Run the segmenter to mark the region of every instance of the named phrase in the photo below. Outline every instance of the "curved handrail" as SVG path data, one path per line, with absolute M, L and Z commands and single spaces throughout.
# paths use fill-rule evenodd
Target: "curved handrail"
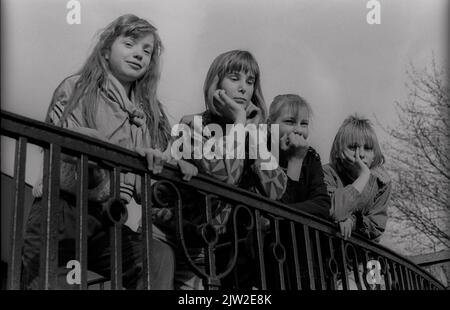
M 53 144 L 60 146 L 61 152 L 75 156 L 87 155 L 91 159 L 95 159 L 108 166 L 119 167 L 121 172 L 131 172 L 141 175 L 149 173 L 144 159 L 136 153 L 106 142 L 85 136 L 81 134 L 9 112 L 1 110 L 1 135 L 16 139 L 23 137 L 30 143 L 43 147 Z M 335 224 L 284 204 L 266 198 L 251 192 L 224 183 L 205 175 L 199 175 L 193 178 L 189 182 L 183 181 L 177 168 L 171 165 L 166 164 L 163 172 L 157 175 L 150 174 L 152 179 L 169 181 L 176 185 L 193 188 L 201 192 L 218 196 L 225 201 L 250 206 L 260 211 L 293 221 L 300 224 L 337 238 L 341 238 Z M 385 247 L 369 241 L 361 235 L 355 233 L 348 242 L 358 247 L 389 259 L 413 271 L 431 283 L 437 288 L 444 289 L 443 285 L 427 272 L 408 259 Z

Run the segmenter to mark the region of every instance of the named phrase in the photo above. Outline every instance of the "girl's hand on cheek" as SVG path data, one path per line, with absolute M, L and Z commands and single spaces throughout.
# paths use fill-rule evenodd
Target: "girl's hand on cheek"
M 262 113 L 261 109 L 256 106 L 251 102 L 250 102 L 245 109 L 247 121 L 246 119 L 246 125 L 249 124 L 253 124 L 258 125 L 260 122 L 261 124 L 262 117 Z
M 217 89 L 219 80 L 218 76 L 215 76 L 215 77 L 209 88 L 207 92 L 207 96 L 208 102 L 212 103 L 214 109 L 215 109 L 216 101 L 215 103 L 214 95 Z M 220 116 L 222 116 L 216 109 L 215 111 L 211 111 L 214 113 Z
M 349 149 L 347 148 L 345 148 L 341 155 L 341 158 L 346 162 L 349 164 L 353 165 L 355 160 L 355 153 Z
M 364 173 L 370 173 L 369 169 L 361 159 L 359 153 L 359 149 L 357 148 L 354 152 L 347 148 L 346 148 L 342 154 L 341 153 L 341 157 L 343 161 L 344 166 L 351 171 L 353 175 L 357 177 L 361 176 Z
M 347 169 L 354 170 L 355 157 L 354 152 L 347 148 L 345 148 L 343 152 L 340 154 L 340 158 L 341 158 L 343 164 Z
M 239 123 L 245 124 L 246 118 L 246 113 L 242 105 L 237 103 L 226 94 L 224 90 L 219 89 L 214 92 L 213 98 L 215 99 L 213 102 L 215 108 L 220 115 L 236 124 Z

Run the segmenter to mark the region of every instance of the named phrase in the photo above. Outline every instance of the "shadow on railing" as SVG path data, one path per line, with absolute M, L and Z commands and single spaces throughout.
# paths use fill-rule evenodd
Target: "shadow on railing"
M 150 261 L 152 230 L 152 208 L 154 203 L 175 209 L 177 248 L 183 252 L 187 265 L 201 278 L 206 289 L 229 288 L 324 290 L 333 289 L 377 289 L 400 290 L 425 289 L 444 289 L 443 285 L 418 266 L 390 250 L 371 242 L 356 234 L 350 240 L 343 240 L 338 233 L 334 224 L 247 191 L 222 183 L 201 174 L 187 183 L 181 179 L 177 168 L 167 165 L 162 173 L 156 176 L 149 173 L 142 158 L 136 154 L 122 148 L 69 131 L 7 112 L 1 111 L 1 135 L 16 139 L 15 164 L 15 187 L 12 224 L 11 250 L 7 280 L 7 289 L 20 289 L 23 239 L 23 222 L 26 150 L 28 144 L 34 144 L 44 148 L 44 189 L 43 198 L 46 216 L 42 224 L 40 267 L 41 289 L 53 289 L 57 286 L 58 242 L 58 216 L 59 185 L 61 156 L 66 154 L 77 158 L 78 179 L 77 212 L 77 234 L 75 258 L 81 265 L 80 284 L 75 284 L 80 289 L 88 289 L 87 270 L 87 189 L 88 163 L 93 161 L 111 172 L 111 192 L 114 197 L 119 197 L 120 173 L 131 172 L 141 176 L 143 192 L 142 199 L 142 257 L 145 289 L 151 288 Z M 111 277 L 90 281 L 92 285 L 110 281 L 111 289 L 122 289 L 122 268 L 121 233 L 123 220 L 113 216 L 111 230 Z M 218 234 L 212 220 L 220 200 L 232 206 L 226 233 Z M 195 225 L 196 229 L 187 231 L 184 222 L 188 216 L 184 202 L 186 198 L 197 202 L 196 209 L 201 211 L 204 221 Z M 193 246 L 202 248 L 205 258 L 203 265 L 197 265 L 198 261 L 189 256 Z M 168 202 L 161 202 L 156 193 L 161 186 L 172 199 Z M 191 244 L 191 236 L 195 235 L 195 245 Z

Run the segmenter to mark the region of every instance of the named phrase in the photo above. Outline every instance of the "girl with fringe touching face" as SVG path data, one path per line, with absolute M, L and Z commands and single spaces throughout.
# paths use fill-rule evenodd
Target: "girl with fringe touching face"
M 203 128 L 211 124 L 217 125 L 226 133 L 226 125 L 246 125 L 251 124 L 258 125 L 265 122 L 267 113 L 260 82 L 260 70 L 257 62 L 251 52 L 240 50 L 233 50 L 221 54 L 214 59 L 206 75 L 203 89 L 206 111 L 197 115 L 190 115 L 183 117 L 180 123 L 186 124 L 193 131 L 198 130 L 194 124 L 194 116 L 200 116 Z M 274 199 L 278 199 L 283 195 L 286 185 L 286 176 L 280 167 L 269 170 L 260 169 L 263 162 L 262 158 L 250 159 L 246 151 L 244 158 L 224 156 L 220 158 L 197 158 L 191 155 L 192 161 L 200 171 L 221 181 L 265 196 Z M 234 207 L 224 202 L 218 202 L 214 207 L 214 224 L 216 231 L 220 234 L 226 233 Z M 177 266 L 176 286 L 183 289 L 203 289 L 201 279 L 192 272 L 185 266 Z M 227 149 L 226 143 L 230 138 L 233 152 L 243 145 L 228 135 L 209 134 L 207 130 L 201 130 L 197 135 L 202 141 L 202 146 L 207 141 L 215 140 L 215 145 L 223 145 L 223 149 Z M 199 264 L 204 264 L 204 254 L 201 248 L 191 247 L 191 257 L 194 257 Z M 197 199 L 197 203 L 193 203 L 191 215 L 193 222 L 201 222 L 198 203 L 202 199 Z M 249 133 L 246 137 L 246 144 L 251 145 L 253 137 Z M 229 255 L 227 251 L 223 256 Z
M 353 231 L 357 231 L 369 239 L 378 242 L 385 229 L 387 218 L 387 204 L 389 200 L 391 189 L 391 179 L 383 167 L 384 157 L 381 152 L 377 137 L 368 119 L 363 118 L 353 114 L 345 120 L 339 129 L 333 142 L 330 154 L 330 163 L 323 167 L 325 180 L 331 200 L 331 214 L 334 220 L 338 223 L 340 231 L 344 238 L 349 238 Z

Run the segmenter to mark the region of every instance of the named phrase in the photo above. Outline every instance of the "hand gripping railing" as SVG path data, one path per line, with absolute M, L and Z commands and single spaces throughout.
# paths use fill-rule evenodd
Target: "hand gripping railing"
M 250 192 L 220 182 L 202 174 L 187 182 L 182 180 L 176 167 L 166 165 L 162 173 L 156 176 L 149 172 L 143 159 L 134 152 L 54 126 L 2 111 L 1 116 L 2 135 L 16 140 L 14 179 L 15 183 L 11 241 L 12 245 L 8 267 L 7 289 L 20 289 L 22 257 L 26 150 L 28 144 L 34 144 L 44 148 L 44 214 L 41 240 L 40 287 L 44 289 L 57 289 L 58 249 L 58 210 L 61 157 L 66 154 L 77 158 L 78 188 L 76 197 L 77 215 L 77 231 L 75 258 L 81 264 L 81 283 L 76 285 L 78 289 L 88 289 L 87 266 L 88 251 L 87 242 L 88 162 L 94 161 L 110 171 L 112 197 L 119 197 L 120 174 L 128 171 L 142 177 L 142 255 L 144 288 L 150 289 L 152 285 L 150 261 L 153 218 L 153 204 L 174 209 L 175 221 L 171 222 L 176 245 L 177 259 L 184 259 L 191 270 L 202 279 L 206 289 L 229 288 L 326 290 L 331 289 L 398 289 L 402 290 L 423 289 L 444 289 L 443 285 L 420 267 L 392 251 L 368 240 L 357 234 L 348 240 L 342 239 L 334 224 Z M 122 270 L 121 231 L 125 216 L 111 209 L 111 272 L 110 277 L 112 289 L 122 289 Z M 230 209 L 230 215 L 224 231 L 219 231 L 213 217 L 225 207 Z M 161 202 L 155 193 L 159 187 L 165 187 L 170 202 Z M 190 256 L 192 248 L 199 248 L 204 258 L 200 261 Z M 189 223 L 193 213 L 199 215 L 195 222 Z

